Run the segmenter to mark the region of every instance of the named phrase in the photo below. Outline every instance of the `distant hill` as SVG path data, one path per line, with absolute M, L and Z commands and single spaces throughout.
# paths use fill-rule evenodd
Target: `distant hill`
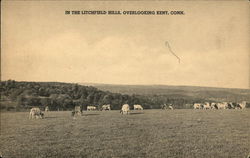
M 233 101 L 235 102 L 244 100 L 250 102 L 250 89 L 245 89 L 223 88 L 208 87 L 188 86 L 180 86 L 158 85 L 120 85 L 106 84 L 86 83 L 82 83 L 80 84 L 86 85 L 90 85 L 104 91 L 109 91 L 114 93 L 118 93 L 132 95 L 132 94 L 139 95 L 163 95 L 167 97 L 182 98 L 198 98 L 211 100 L 224 101 Z

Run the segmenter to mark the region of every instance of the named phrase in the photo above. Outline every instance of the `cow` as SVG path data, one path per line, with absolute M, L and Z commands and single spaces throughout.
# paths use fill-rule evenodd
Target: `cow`
M 211 105 L 211 109 L 218 109 L 217 103 L 211 103 L 210 107 Z
M 234 103 L 230 102 L 228 104 L 228 109 L 235 109 L 235 107 Z
M 110 104 L 106 105 L 103 105 L 101 109 L 101 111 L 104 110 L 104 111 L 109 110 L 111 110 L 111 108 Z
M 87 111 L 91 111 L 96 110 L 96 107 L 94 106 L 87 106 Z
M 175 109 L 173 107 L 173 106 L 170 105 L 169 108 L 171 110 Z
M 162 110 L 166 110 L 167 109 L 167 105 L 165 104 L 163 104 L 162 106 L 161 104 L 161 108 Z
M 72 115 L 75 119 L 75 116 L 81 116 L 82 114 L 82 110 L 81 106 L 75 106 L 74 110 L 72 111 Z
M 230 102 L 229 104 L 229 108 L 234 109 L 239 109 L 239 104 L 234 102 Z
M 129 114 L 130 110 L 130 108 L 128 104 L 124 104 L 122 107 L 122 109 L 120 111 L 121 114 Z
M 203 109 L 211 109 L 210 103 L 209 102 L 205 102 L 205 104 L 203 104 Z
M 134 105 L 134 110 L 143 110 L 143 107 L 140 105 Z
M 37 118 L 43 119 L 44 117 L 44 113 L 39 109 L 41 108 L 34 108 L 36 107 L 33 108 L 30 110 L 29 119 L 33 119 L 34 118 L 39 119 Z
M 45 112 L 48 112 L 49 111 L 49 107 L 47 105 L 45 108 Z
M 226 102 L 221 102 L 223 103 L 218 103 L 216 104 L 219 110 L 220 109 L 228 109 L 228 103 Z
M 194 109 L 202 109 L 203 108 L 203 104 L 199 103 L 194 103 L 194 107 L 193 105 Z
M 243 102 L 239 103 L 239 108 L 241 109 L 245 109 L 246 107 L 246 103 L 248 102 L 245 101 L 241 101 Z

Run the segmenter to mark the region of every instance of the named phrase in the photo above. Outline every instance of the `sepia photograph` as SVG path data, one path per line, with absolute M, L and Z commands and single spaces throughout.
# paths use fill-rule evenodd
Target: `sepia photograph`
M 185 158 L 250 158 L 250 0 L 244 0 L 120 0 L 73 0 L 1 0 L 1 67 L 0 98 L 0 158 Z

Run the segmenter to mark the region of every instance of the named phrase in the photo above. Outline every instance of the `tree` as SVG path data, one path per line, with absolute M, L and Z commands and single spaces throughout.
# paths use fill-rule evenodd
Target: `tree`
M 24 99 L 23 95 L 19 95 L 17 98 L 17 106 L 21 108 L 22 106 L 23 108 L 24 103 Z
M 50 98 L 46 97 L 40 99 L 41 105 L 45 107 L 50 105 L 51 101 Z
M 113 99 L 112 95 L 108 94 L 107 94 L 103 97 L 102 102 L 102 104 L 111 104 L 112 102 L 112 97 Z
M 90 93 L 87 97 L 87 99 L 88 103 L 93 104 L 94 98 L 94 93 Z

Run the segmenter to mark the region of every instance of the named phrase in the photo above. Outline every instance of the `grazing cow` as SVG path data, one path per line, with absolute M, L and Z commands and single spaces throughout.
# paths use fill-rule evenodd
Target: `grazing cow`
M 165 104 L 163 104 L 162 106 L 161 104 L 161 108 L 162 110 L 166 110 L 167 109 L 167 105 Z
M 218 109 L 227 109 L 228 107 L 228 103 L 226 102 L 222 102 L 224 103 L 219 103 L 215 104 L 218 106 Z
M 91 111 L 96 110 L 96 107 L 94 106 L 87 106 L 87 111 Z
M 235 109 L 234 103 L 230 102 L 228 104 L 228 109 Z
M 174 109 L 172 104 L 164 104 L 162 105 L 161 106 L 162 111 L 163 110 L 167 110 L 168 109 L 173 110 Z
M 211 103 L 211 109 L 218 109 L 218 107 L 216 103 Z
M 111 110 L 111 108 L 110 104 L 106 105 L 103 105 L 101 109 L 101 111 L 104 110 L 104 111 L 109 110 Z
M 42 118 L 40 119 L 44 118 L 44 115 L 40 109 L 41 108 L 33 108 L 30 110 L 29 119 L 37 118 L 35 119 Z
M 72 111 L 72 115 L 73 117 L 77 116 L 81 116 L 82 114 L 82 110 L 81 106 L 75 106 L 74 110 Z
M 140 105 L 134 105 L 134 110 L 143 110 L 143 107 Z
M 130 110 L 130 108 L 128 104 L 124 104 L 122 107 L 122 110 L 121 108 L 120 113 L 125 114 L 123 113 L 128 114 L 129 114 Z
M 232 102 L 229 103 L 229 108 L 234 109 L 239 109 L 239 107 L 238 103 Z
M 210 103 L 209 102 L 205 102 L 205 104 L 203 104 L 203 109 L 211 109 Z
M 248 102 L 245 101 L 243 101 L 240 103 L 239 104 L 240 109 L 245 109 L 246 107 L 246 103 Z
M 194 109 L 202 109 L 203 108 L 203 104 L 199 103 L 194 103 L 194 107 L 193 105 Z
M 233 102 L 232 104 L 235 110 L 236 109 L 241 109 L 240 103 L 237 103 Z
M 171 110 L 175 109 L 170 105 L 169 108 Z
M 48 112 L 49 111 L 49 107 L 47 105 L 45 108 L 45 112 Z

